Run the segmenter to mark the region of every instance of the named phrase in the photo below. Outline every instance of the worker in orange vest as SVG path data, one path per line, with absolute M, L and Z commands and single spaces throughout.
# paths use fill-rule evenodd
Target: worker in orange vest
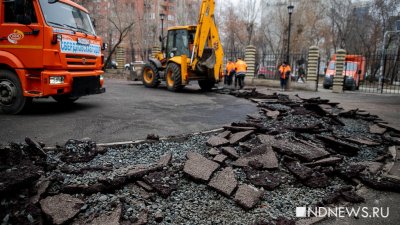
M 236 73 L 235 82 L 235 88 L 237 87 L 237 83 L 239 86 L 241 90 L 244 86 L 244 81 L 247 70 L 247 65 L 239 56 L 235 64 Z
M 229 87 L 232 83 L 233 77 L 235 76 L 236 72 L 235 68 L 235 64 L 232 59 L 229 59 L 227 64 L 226 67 L 225 85 L 226 83 Z
M 291 71 L 291 67 L 290 66 L 287 62 L 283 62 L 281 66 L 279 67 L 280 79 L 281 91 L 285 91 L 286 90 L 286 86 L 290 76 Z

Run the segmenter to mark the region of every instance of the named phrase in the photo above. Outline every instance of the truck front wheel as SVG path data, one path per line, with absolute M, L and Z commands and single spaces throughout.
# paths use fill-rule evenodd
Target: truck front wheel
M 32 98 L 25 97 L 23 94 L 22 86 L 19 79 L 15 73 L 11 71 L 7 70 L 0 70 L 0 108 L 4 113 L 9 114 L 18 114 L 24 109 L 26 105 L 32 101 Z

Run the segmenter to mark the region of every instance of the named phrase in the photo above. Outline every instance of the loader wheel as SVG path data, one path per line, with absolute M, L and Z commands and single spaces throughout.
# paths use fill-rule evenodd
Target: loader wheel
M 166 69 L 166 83 L 168 90 L 176 92 L 182 90 L 184 86 L 183 84 L 182 86 L 181 73 L 180 66 L 174 63 L 169 63 Z
M 65 104 L 71 104 L 78 100 L 79 98 L 80 97 L 75 97 L 71 96 L 68 94 L 63 94 L 65 95 L 60 95 L 52 96 L 53 99 L 60 103 Z
M 4 113 L 9 114 L 17 114 L 21 112 L 25 107 L 27 105 L 32 101 L 32 98 L 27 97 L 23 96 L 22 86 L 19 79 L 15 73 L 11 71 L 7 70 L 0 70 L 0 108 Z
M 156 67 L 153 63 L 147 63 L 146 65 L 145 63 L 143 70 L 143 75 L 142 73 L 143 78 L 142 81 L 145 86 L 149 88 L 156 88 L 160 83 L 159 79 L 160 79 L 159 73 L 157 68 Z
M 215 84 L 216 83 L 211 80 L 199 80 L 198 83 L 202 91 L 211 91 Z

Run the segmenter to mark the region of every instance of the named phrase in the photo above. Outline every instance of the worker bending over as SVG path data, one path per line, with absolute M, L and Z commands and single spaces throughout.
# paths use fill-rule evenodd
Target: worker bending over
M 235 68 L 235 64 L 232 59 L 229 59 L 227 65 L 226 64 L 226 69 L 225 84 L 229 86 L 232 85 L 232 81 L 234 76 L 235 76 L 236 72 Z
M 244 82 L 245 76 L 247 69 L 247 64 L 239 57 L 236 62 L 235 65 L 236 72 L 235 83 L 235 88 L 236 88 L 238 84 L 241 90 L 244 86 Z

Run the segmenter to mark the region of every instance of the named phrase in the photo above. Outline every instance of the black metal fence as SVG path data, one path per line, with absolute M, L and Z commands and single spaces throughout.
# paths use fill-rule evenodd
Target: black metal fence
M 389 94 L 400 94 L 400 52 L 388 52 L 384 54 L 379 53 L 375 54 L 358 54 L 350 53 L 353 55 L 361 55 L 365 57 L 365 71 L 359 79 L 359 84 L 358 91 L 361 92 L 380 93 Z M 262 53 L 258 52 L 256 56 L 254 77 L 260 79 L 279 80 L 278 68 L 281 63 L 286 60 L 286 55 L 282 54 Z M 308 56 L 307 53 L 296 53 L 291 55 L 290 53 L 289 62 L 292 68 L 292 80 L 300 82 L 304 81 L 298 78 L 298 68 L 303 67 L 304 71 L 307 71 L 308 64 L 307 60 Z M 246 51 L 238 49 L 224 49 L 224 60 L 225 64 L 229 59 L 235 60 L 240 57 L 244 59 Z M 139 50 L 134 49 L 134 52 L 128 52 L 125 54 L 138 55 L 146 59 L 151 53 L 151 49 Z M 320 59 L 320 64 L 321 70 L 318 71 L 322 76 L 323 70 L 326 66 L 326 60 L 323 64 Z M 321 86 L 325 77 L 319 77 L 319 83 Z M 306 74 L 305 81 L 307 78 Z
M 238 58 L 240 58 L 238 57 L 244 58 L 245 54 L 245 51 L 234 49 L 233 50 L 229 49 L 224 49 L 224 60 L 225 64 L 228 60 L 232 60 L 234 61 Z
M 282 62 L 286 61 L 286 55 L 282 54 L 262 54 L 256 62 L 256 70 L 254 76 L 261 79 L 279 80 L 280 76 L 278 72 L 278 69 Z M 307 72 L 307 54 L 291 54 L 289 57 L 289 63 L 292 69 L 292 80 L 298 81 L 298 70 L 301 66 Z M 303 82 L 300 79 L 299 82 Z
M 361 78 L 359 90 L 361 92 L 377 93 L 390 94 L 400 94 L 400 73 L 399 71 L 400 67 L 400 63 L 399 54 L 396 52 L 390 52 L 385 54 L 381 54 L 365 55 L 366 61 L 366 71 L 365 76 Z

